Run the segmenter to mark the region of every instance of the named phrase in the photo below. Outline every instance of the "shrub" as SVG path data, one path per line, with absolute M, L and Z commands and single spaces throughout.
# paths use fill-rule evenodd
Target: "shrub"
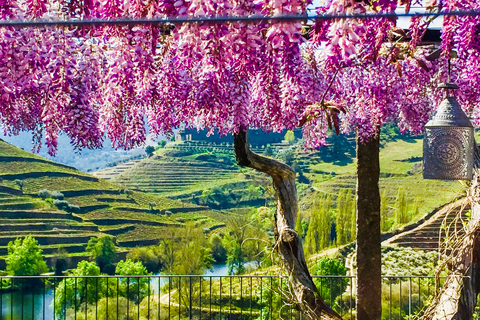
M 38 192 L 38 196 L 42 198 L 44 201 L 47 198 L 52 198 L 52 195 L 50 191 L 46 189 L 43 189 Z
M 81 211 L 80 207 L 76 205 L 68 204 L 66 208 L 64 209 L 68 212 L 71 213 L 79 213 Z
M 133 190 L 129 189 L 125 189 L 124 192 L 127 196 L 127 197 L 131 197 L 132 194 L 133 196 Z
M 68 201 L 62 200 L 57 199 L 53 201 L 53 205 L 54 205 L 59 209 L 65 209 L 69 206 L 67 202 Z
M 153 210 L 156 205 L 156 202 L 152 201 L 153 202 L 149 202 L 148 205 L 150 210 Z
M 64 197 L 63 193 L 62 193 L 58 191 L 53 191 L 51 194 L 51 198 L 61 200 L 65 199 L 64 198 Z
M 338 296 L 342 294 L 348 284 L 348 280 L 344 278 L 316 278 L 314 282 L 322 296 L 331 304 L 333 303 Z M 346 275 L 346 269 L 344 264 L 341 260 L 327 257 L 322 257 L 318 262 L 316 266 L 314 267 L 313 274 L 320 275 Z
M 25 181 L 24 180 L 16 179 L 15 178 L 14 183 L 19 187 L 20 191 L 24 192 L 23 191 L 23 188 L 25 184 Z

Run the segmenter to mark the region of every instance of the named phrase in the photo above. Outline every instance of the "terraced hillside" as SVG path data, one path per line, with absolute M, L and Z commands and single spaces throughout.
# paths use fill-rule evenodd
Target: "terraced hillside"
M 422 139 L 408 139 L 389 142 L 380 150 L 380 165 L 381 169 L 380 180 L 381 192 L 387 191 L 387 204 L 392 214 L 395 201 L 396 194 L 400 187 L 404 189 L 410 208 L 417 200 L 418 212 L 417 219 L 436 208 L 457 198 L 461 197 L 464 191 L 464 185 L 456 181 L 430 180 L 423 179 L 421 170 L 422 158 Z M 304 170 L 305 176 L 310 180 L 313 188 L 319 192 L 334 195 L 342 188 L 350 188 L 354 192 L 356 183 L 355 168 L 355 157 L 351 161 L 337 162 L 308 162 Z
M 95 172 L 94 175 L 101 178 L 110 179 L 110 181 L 119 183 L 128 187 L 152 192 L 174 194 L 199 190 L 214 186 L 218 184 L 234 183 L 245 179 L 231 156 L 226 155 L 204 154 L 193 153 L 194 151 L 169 148 L 164 150 L 159 150 L 157 154 L 149 158 L 143 159 L 139 161 L 134 161 L 111 168 L 106 169 Z
M 400 233 L 395 236 L 388 239 L 381 244 L 385 246 L 391 246 L 410 247 L 416 249 L 437 251 L 441 242 L 445 240 L 447 229 L 450 237 L 453 235 L 460 236 L 464 234 L 462 220 L 457 217 L 462 208 L 465 203 L 465 199 L 460 199 L 444 206 L 433 215 L 420 224 L 415 227 Z M 465 215 L 469 208 L 467 206 L 462 212 L 462 217 L 463 221 L 466 221 Z
M 113 237 L 120 252 L 126 252 L 130 247 L 154 244 L 164 237 L 166 229 L 181 228 L 190 221 L 206 232 L 223 226 L 226 219 L 222 213 L 212 211 L 208 208 L 166 198 L 157 194 L 152 194 L 136 191 L 124 193 L 125 187 L 81 172 L 73 168 L 55 163 L 0 141 L 0 268 L 4 267 L 4 258 L 7 253 L 7 244 L 18 237 L 30 234 L 38 240 L 48 258 L 52 259 L 60 248 L 67 251 L 73 263 L 86 258 L 85 247 L 89 239 L 94 236 L 109 235 Z M 56 207 L 51 199 L 42 200 L 38 194 L 43 189 L 61 192 L 66 202 L 79 207 L 76 213 L 69 213 Z

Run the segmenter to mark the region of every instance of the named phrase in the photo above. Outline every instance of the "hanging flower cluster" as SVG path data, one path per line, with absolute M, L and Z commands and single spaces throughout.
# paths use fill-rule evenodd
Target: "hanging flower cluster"
M 116 148 L 130 148 L 143 144 L 149 127 L 155 134 L 170 133 L 182 124 L 223 134 L 250 126 L 269 131 L 292 129 L 302 123 L 309 148 L 323 144 L 328 126 L 346 131 L 355 130 L 363 140 L 375 134 L 384 122 L 395 120 L 402 131 L 421 132 L 441 94 L 435 87 L 438 82 L 450 79 L 460 85 L 458 96 L 463 107 L 480 123 L 478 82 L 480 78 L 480 18 L 475 16 L 460 17 L 445 17 L 442 38 L 442 58 L 432 61 L 426 58 L 432 50 L 418 46 L 430 20 L 413 18 L 408 33 L 398 28 L 395 19 L 337 19 L 317 21 L 308 34 L 302 21 L 280 22 L 263 21 L 172 25 L 119 25 L 68 27 L 0 27 L 0 117 L 6 133 L 15 134 L 23 130 L 32 130 L 37 148 L 44 136 L 50 153 L 55 153 L 58 132 L 65 132 L 78 149 L 99 147 L 107 136 Z M 311 2 L 304 0 L 69 0 L 0 0 L 0 20 L 31 19 L 97 19 L 184 17 L 210 17 L 264 15 L 274 16 L 304 14 Z M 318 14 L 344 14 L 394 12 L 400 4 L 409 8 L 410 0 L 329 0 L 318 9 Z M 476 0 L 443 0 L 443 10 L 480 10 Z M 452 68 L 448 71 L 446 59 L 454 49 L 459 56 L 451 60 Z M 434 0 L 428 5 L 433 11 L 437 5 Z

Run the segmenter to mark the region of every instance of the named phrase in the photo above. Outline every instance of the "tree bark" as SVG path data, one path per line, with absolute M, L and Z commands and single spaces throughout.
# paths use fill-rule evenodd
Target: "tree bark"
M 477 296 L 480 292 L 480 195 L 479 172 L 477 171 L 474 178 L 468 199 L 471 205 L 471 217 L 465 229 L 465 234 L 453 248 L 451 253 L 450 272 L 439 294 L 425 312 L 422 319 L 427 320 L 454 320 L 471 319 L 477 302 Z
M 356 298 L 357 320 L 377 320 L 381 318 L 381 245 L 380 222 L 380 194 L 378 185 L 379 181 L 380 168 L 379 159 L 379 133 L 377 136 L 363 143 L 357 138 L 357 225 L 357 244 L 356 248 L 357 262 L 357 293 Z
M 276 251 L 280 254 L 289 277 L 289 282 L 293 294 L 293 298 L 302 312 L 310 319 L 340 319 L 342 318 L 322 300 L 318 291 L 314 284 L 306 264 L 301 240 L 295 229 L 298 209 L 295 180 L 296 176 L 294 171 L 288 166 L 274 159 L 261 156 L 252 152 L 249 148 L 247 131 L 241 129 L 234 137 L 235 152 L 237 161 L 240 166 L 249 167 L 272 176 L 274 189 L 277 197 L 277 202 L 275 220 Z

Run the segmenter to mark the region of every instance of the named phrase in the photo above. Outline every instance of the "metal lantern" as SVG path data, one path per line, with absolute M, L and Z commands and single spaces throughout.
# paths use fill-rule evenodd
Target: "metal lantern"
M 473 176 L 473 161 L 474 137 L 473 126 L 465 113 L 464 113 L 454 96 L 448 96 L 448 90 L 459 88 L 454 84 L 448 83 L 438 86 L 447 90 L 447 96 L 441 103 L 436 112 L 425 127 L 425 132 L 423 150 L 423 178 L 428 179 L 457 180 L 471 180 Z

